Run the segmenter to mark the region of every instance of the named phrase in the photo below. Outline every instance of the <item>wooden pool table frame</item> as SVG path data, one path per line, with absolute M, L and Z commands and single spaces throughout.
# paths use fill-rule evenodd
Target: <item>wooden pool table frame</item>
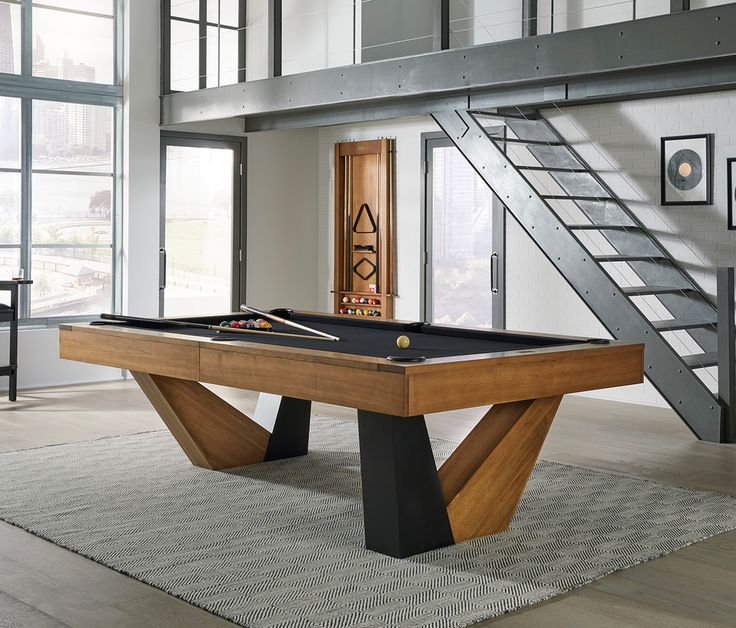
M 208 338 L 140 328 L 77 324 L 60 326 L 60 357 L 129 370 L 193 464 L 212 470 L 307 454 L 311 400 L 357 408 L 358 415 L 366 547 L 400 558 L 508 528 L 563 394 L 638 383 L 643 379 L 643 345 L 613 341 L 607 344 L 586 343 L 431 359 L 421 363 L 396 363 L 378 358 L 329 351 L 318 341 L 314 350 L 242 341 L 214 343 Z M 423 414 L 491 404 L 490 410 L 438 470 L 435 465 Z M 204 387 L 200 382 L 270 393 L 253 420 Z M 260 423 L 273 424 L 269 432 Z

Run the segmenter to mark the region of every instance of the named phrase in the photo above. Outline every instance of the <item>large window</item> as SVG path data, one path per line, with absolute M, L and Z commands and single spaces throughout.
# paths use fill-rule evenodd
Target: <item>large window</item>
M 36 76 L 94 83 L 112 84 L 114 80 L 114 0 L 43 0 L 33 3 L 32 17 L 33 21 L 32 74 Z
M 21 103 L 19 98 L 0 97 L 0 157 L 0 278 L 9 279 L 16 268 L 20 267 L 21 253 L 21 198 L 22 194 L 21 159 Z
M 20 44 L 20 1 L 0 1 L 0 72 L 5 73 L 17 74 L 20 73 L 20 63 L 21 59 Z
M 169 28 L 168 67 L 169 76 L 167 91 L 188 91 L 245 81 L 245 0 L 168 0 L 166 7 L 170 12 L 168 19 Z
M 117 139 L 122 101 L 116 55 L 117 27 L 116 11 L 119 0 L 46 0 L 30 3 L 0 2 L 0 82 L 0 278 L 7 278 L 19 267 L 34 284 L 21 290 L 21 318 L 34 320 L 95 314 L 116 309 L 116 263 Z

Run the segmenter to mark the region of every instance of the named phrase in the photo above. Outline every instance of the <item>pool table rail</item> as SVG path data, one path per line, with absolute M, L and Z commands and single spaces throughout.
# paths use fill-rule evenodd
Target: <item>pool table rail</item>
M 643 378 L 643 345 L 613 341 L 608 344 L 588 343 L 533 349 L 430 359 L 422 363 L 397 363 L 378 358 L 252 342 L 211 342 L 208 338 L 187 336 L 171 332 L 115 326 L 96 327 L 84 324 L 60 325 L 60 357 L 75 360 L 183 379 L 283 395 L 401 416 L 406 416 L 565 394 L 573 392 L 639 383 Z

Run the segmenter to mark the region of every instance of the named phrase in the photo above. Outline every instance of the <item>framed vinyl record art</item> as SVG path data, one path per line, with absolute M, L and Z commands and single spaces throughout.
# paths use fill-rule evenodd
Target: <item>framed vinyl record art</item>
M 661 205 L 712 205 L 712 136 L 708 134 L 699 135 L 665 137 L 661 139 Z
M 727 158 L 727 177 L 728 199 L 728 212 L 727 221 L 728 229 L 732 230 L 736 230 L 736 211 L 734 207 L 736 203 L 736 158 Z

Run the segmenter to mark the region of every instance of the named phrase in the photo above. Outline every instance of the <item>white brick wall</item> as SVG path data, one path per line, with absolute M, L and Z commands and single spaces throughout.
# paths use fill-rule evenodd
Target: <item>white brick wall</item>
M 728 231 L 726 223 L 727 200 L 725 159 L 736 155 L 736 91 L 709 94 L 593 105 L 549 110 L 545 113 L 590 164 L 595 166 L 645 224 L 656 231 L 671 252 L 711 294 L 715 292 L 714 266 L 736 263 L 736 231 Z M 319 303 L 329 311 L 332 276 L 332 145 L 340 140 L 395 137 L 397 141 L 397 253 L 398 281 L 397 318 L 417 319 L 421 311 L 421 191 L 420 133 L 438 129 L 430 119 L 413 118 L 322 128 L 319 135 L 319 232 L 320 236 Z M 507 229 L 507 327 L 524 330 L 605 337 L 607 332 L 512 218 Z M 710 206 L 659 206 L 660 140 L 661 136 L 714 133 L 714 204 Z M 661 405 L 665 402 L 649 384 L 591 393 L 592 395 L 632 402 Z
M 656 231 L 666 231 L 661 236 L 674 256 L 687 265 L 706 290 L 713 294 L 716 288 L 712 267 L 736 263 L 736 231 L 727 231 L 727 201 L 726 158 L 736 156 L 736 91 L 585 106 L 546 112 L 550 120 L 561 130 L 568 140 L 576 142 L 575 147 L 591 165 L 597 168 L 646 225 Z M 710 206 L 660 206 L 660 138 L 664 136 L 697 134 L 714 133 L 714 203 Z M 608 172 L 612 168 L 622 174 Z M 593 140 L 590 145 L 585 136 Z

